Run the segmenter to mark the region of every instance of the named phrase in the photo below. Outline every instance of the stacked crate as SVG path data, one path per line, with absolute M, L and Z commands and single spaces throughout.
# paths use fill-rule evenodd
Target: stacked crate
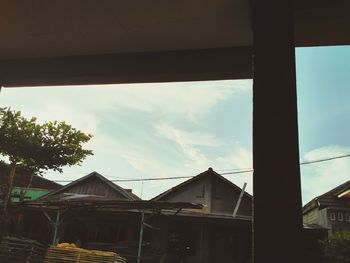
M 51 246 L 48 250 L 44 263 L 125 263 L 126 260 L 113 252 L 109 252 L 94 250 L 89 250 L 77 248 L 68 248 Z
M 3 263 L 42 263 L 45 255 L 45 247 L 41 244 L 36 241 L 28 239 L 11 237 L 3 237 L 0 244 L 0 262 Z

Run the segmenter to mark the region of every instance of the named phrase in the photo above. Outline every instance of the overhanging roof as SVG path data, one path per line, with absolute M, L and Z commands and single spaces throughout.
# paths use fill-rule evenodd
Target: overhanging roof
M 0 45 L 0 85 L 10 86 L 81 84 L 201 80 L 236 78 L 250 78 L 252 74 L 251 66 L 252 28 L 250 0 L 172 1 L 153 0 L 148 1 L 94 0 L 77 0 L 73 1 L 51 0 L 3 0 L 0 4 L 0 33 L 2 37 Z M 350 2 L 346 0 L 295 0 L 295 40 L 297 46 L 342 45 L 350 43 L 350 17 L 348 13 Z
M 185 208 L 194 209 L 202 209 L 204 205 L 191 203 L 181 202 L 166 202 L 156 201 L 134 200 L 123 200 L 100 198 L 96 198 L 96 196 L 84 196 L 82 197 L 72 198 L 68 199 L 52 200 L 43 200 L 27 201 L 16 204 L 17 207 L 28 208 L 45 208 L 49 209 L 68 208 L 74 209 L 75 208 L 83 208 L 106 209 L 120 209 L 124 210 L 133 209 L 157 210 L 162 209 L 181 209 Z

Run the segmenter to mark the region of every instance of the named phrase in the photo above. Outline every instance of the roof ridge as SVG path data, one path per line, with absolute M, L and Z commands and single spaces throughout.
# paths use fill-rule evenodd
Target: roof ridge
M 319 199 L 329 194 L 337 189 L 339 189 L 343 187 L 348 184 L 349 184 L 349 188 L 350 186 L 350 180 L 349 180 L 344 183 L 342 183 L 342 184 L 335 187 L 321 195 L 314 198 L 314 199 L 317 198 Z
M 207 170 L 179 184 L 171 188 L 156 196 L 149 200 L 158 200 L 166 196 L 174 191 L 176 191 L 182 187 L 191 183 L 196 180 L 197 180 L 203 176 L 205 176 L 209 174 L 215 175 L 218 178 L 226 183 L 228 183 L 232 186 L 241 191 L 242 189 L 238 186 L 218 173 L 217 172 L 212 169 L 214 168 L 209 167 Z M 246 195 L 250 198 L 252 198 L 252 196 L 248 193 L 245 190 L 244 194 Z
M 65 185 L 58 189 L 50 192 L 39 199 L 44 198 L 57 194 L 81 182 L 93 176 L 94 176 L 106 183 L 112 188 L 122 195 L 128 199 L 134 200 L 138 200 L 140 199 L 137 195 L 133 194 L 131 195 L 130 193 L 120 186 L 114 183 L 110 180 L 99 173 L 95 171 L 94 171 L 90 173 L 69 183 L 70 184 Z

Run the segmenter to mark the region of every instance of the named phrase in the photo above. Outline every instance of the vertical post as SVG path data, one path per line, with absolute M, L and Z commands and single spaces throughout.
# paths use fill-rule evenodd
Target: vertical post
M 137 257 L 137 263 L 140 263 L 141 262 L 141 258 L 142 244 L 143 238 L 144 222 L 144 209 L 142 210 L 141 219 L 140 231 L 139 238 L 138 250 Z
M 60 212 L 58 208 L 56 216 L 56 220 L 54 224 L 54 232 L 53 241 L 53 245 L 57 245 L 58 241 L 58 230 L 60 218 Z
M 253 89 L 253 164 L 254 168 L 253 187 L 254 196 L 253 213 L 253 253 L 254 263 L 290 263 L 301 262 L 300 255 L 300 248 L 302 228 L 301 201 L 297 113 L 295 59 L 293 0 L 253 0 L 253 11 L 254 63 L 253 76 L 254 80 Z

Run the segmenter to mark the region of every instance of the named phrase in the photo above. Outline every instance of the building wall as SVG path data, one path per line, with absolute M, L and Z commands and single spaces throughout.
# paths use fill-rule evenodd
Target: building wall
M 212 213 L 227 214 L 232 215 L 232 214 L 237 203 L 241 192 L 237 189 L 235 189 L 226 183 L 220 180 L 215 179 L 212 183 L 212 204 L 211 211 Z M 252 216 L 252 204 L 251 199 L 246 196 L 243 196 L 238 210 L 237 215 Z
M 25 194 L 24 200 L 34 200 L 39 198 L 40 197 L 45 195 L 51 191 L 47 189 L 43 189 L 29 188 L 26 192 L 26 196 Z M 20 199 L 21 193 L 25 191 L 27 189 L 23 187 L 14 187 L 12 190 L 12 195 L 11 193 L 12 200 L 13 202 L 17 202 L 21 200 Z
M 184 202 L 199 203 L 205 205 L 205 210 L 210 211 L 211 211 L 211 181 L 209 177 L 205 177 L 198 181 L 196 181 L 190 184 L 183 188 L 178 190 L 172 194 L 161 199 L 161 201 L 176 202 Z
M 241 191 L 229 184 L 217 178 L 213 177 L 203 177 L 201 180 L 195 181 L 179 190 L 161 199 L 162 201 L 179 202 L 185 202 L 200 203 L 206 206 L 202 209 L 208 212 L 219 214 L 232 215 L 233 212 L 238 200 Z M 237 215 L 252 216 L 252 200 L 246 195 L 243 196 Z
M 332 208 L 325 208 L 320 210 L 316 208 L 303 215 L 303 222 L 309 224 L 317 224 L 321 226 L 325 227 L 329 229 L 328 234 L 331 235 L 338 231 L 350 230 L 350 209 Z
M 330 229 L 329 234 L 334 234 L 335 232 L 342 231 L 350 231 L 350 209 L 345 209 L 329 208 L 328 210 L 327 208 L 327 213 L 328 225 Z
M 319 212 L 318 208 L 316 208 L 314 209 L 309 211 L 305 214 L 303 216 L 303 223 L 310 224 L 318 224 Z
M 248 263 L 250 259 L 249 256 L 251 253 L 251 228 L 249 224 L 241 225 L 237 225 L 237 222 L 233 220 L 231 222 L 221 223 L 220 220 L 213 220 L 209 221 L 200 219 L 180 218 L 182 217 L 170 218 L 161 217 L 157 223 L 154 221 L 150 224 L 160 226 L 159 231 L 154 231 L 157 242 L 153 242 L 153 245 L 159 246 L 159 251 L 162 251 L 164 254 L 162 262 L 169 263 L 187 262 L 196 263 L 225 262 Z M 188 246 L 189 250 L 184 249 Z

